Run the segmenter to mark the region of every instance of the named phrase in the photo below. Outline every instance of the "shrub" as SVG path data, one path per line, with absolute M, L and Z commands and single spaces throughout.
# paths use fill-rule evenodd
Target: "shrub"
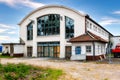
M 40 67 L 34 67 L 30 65 L 25 65 L 21 63 L 19 64 L 11 64 L 9 63 L 5 65 L 0 64 L 0 80 L 27 80 L 25 79 L 30 80 L 57 80 L 60 75 L 62 75 L 62 70 L 53 69 Z
M 8 73 L 4 74 L 5 79 L 8 80 L 17 80 L 18 78 L 18 76 L 14 73 Z

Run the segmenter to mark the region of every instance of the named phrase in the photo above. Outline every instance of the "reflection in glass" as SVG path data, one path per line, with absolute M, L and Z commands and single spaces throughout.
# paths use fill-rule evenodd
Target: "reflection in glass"
M 60 15 L 56 14 L 48 14 L 50 15 L 46 15 L 38 18 L 37 21 L 37 35 L 40 36 L 54 35 L 56 35 L 60 34 Z
M 65 33 L 65 38 L 70 38 L 74 37 L 74 20 L 68 17 L 65 17 L 65 30 L 66 28 Z
M 28 24 L 27 29 L 27 40 L 32 40 L 33 38 L 33 27 L 32 22 Z

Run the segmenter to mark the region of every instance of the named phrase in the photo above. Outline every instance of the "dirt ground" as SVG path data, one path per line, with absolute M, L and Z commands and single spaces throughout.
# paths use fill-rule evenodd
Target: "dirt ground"
M 42 58 L 13 58 L 11 59 L 1 59 L 1 63 L 3 64 L 10 63 L 22 63 L 29 64 L 37 66 L 47 67 L 60 69 L 64 70 L 65 74 L 62 76 L 61 76 L 59 80 L 120 80 L 120 64 L 109 64 L 103 63 L 105 64 L 101 63 L 97 62 L 98 63 L 94 62 L 86 62 L 74 61 L 58 60 L 54 60 Z

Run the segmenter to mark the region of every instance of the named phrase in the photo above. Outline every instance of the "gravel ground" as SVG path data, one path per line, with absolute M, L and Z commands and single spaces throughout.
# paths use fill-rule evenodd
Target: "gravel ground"
M 47 67 L 60 69 L 64 70 L 65 74 L 66 75 L 61 76 L 59 80 L 120 80 L 120 64 L 104 64 L 93 62 L 84 62 L 74 61 L 58 60 L 53 60 L 45 58 L 14 58 L 10 59 L 1 59 L 1 63 L 3 64 L 10 63 L 22 63 L 29 64 L 37 66 Z

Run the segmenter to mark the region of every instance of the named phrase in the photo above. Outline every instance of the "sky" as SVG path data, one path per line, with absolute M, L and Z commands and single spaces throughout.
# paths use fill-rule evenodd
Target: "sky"
M 120 35 L 120 0 L 0 0 L 0 43 L 6 43 L 15 42 L 13 43 L 19 42 L 19 28 L 18 23 L 27 15 L 32 11 L 38 8 L 39 7 L 47 5 L 55 4 L 56 5 L 63 5 L 79 11 L 79 12 L 87 14 L 94 20 L 101 25 L 110 32 L 114 35 L 116 36 Z

